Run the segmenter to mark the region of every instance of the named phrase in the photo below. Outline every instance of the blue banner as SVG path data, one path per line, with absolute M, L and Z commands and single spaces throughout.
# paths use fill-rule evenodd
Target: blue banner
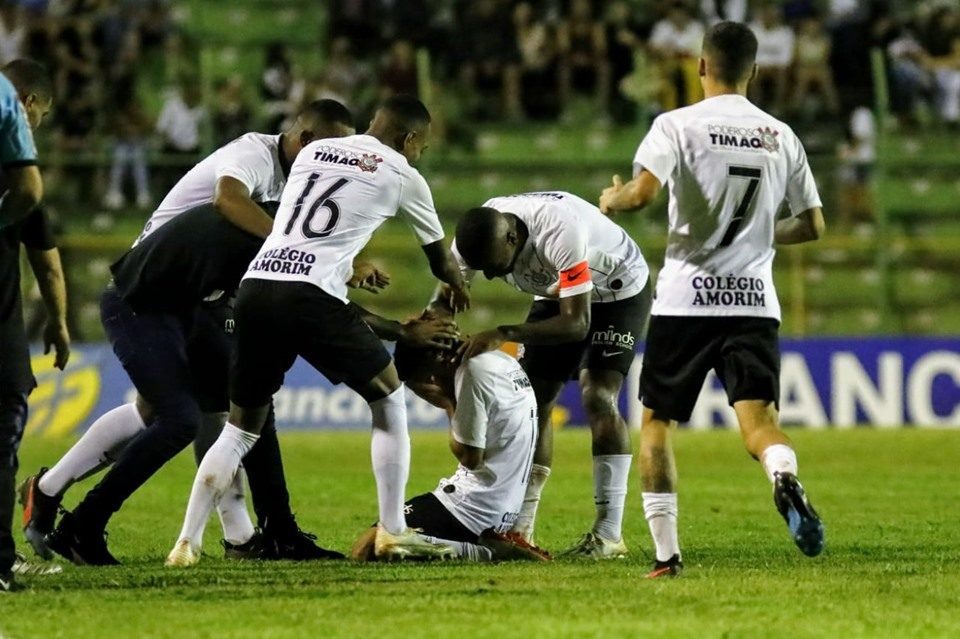
M 906 425 L 951 427 L 960 426 L 960 338 L 871 338 L 782 340 L 781 422 L 815 428 L 864 426 L 891 427 Z M 68 368 L 63 373 L 52 368 L 52 356 L 34 355 L 33 366 L 39 385 L 30 398 L 29 433 L 55 437 L 83 430 L 99 415 L 134 398 L 133 386 L 107 344 L 75 345 Z M 344 386 L 333 386 L 300 359 L 286 376 L 283 389 L 274 397 L 279 428 L 369 429 L 370 415 L 364 400 Z M 709 374 L 688 426 L 694 428 L 733 427 L 737 423 L 716 375 Z M 553 416 L 555 425 L 582 425 L 586 422 L 575 383 L 566 385 Z M 443 412 L 408 393 L 409 424 L 413 428 L 444 428 L 448 422 Z M 632 424 L 639 424 L 640 406 L 636 399 L 642 354 L 638 355 L 621 398 L 622 410 Z

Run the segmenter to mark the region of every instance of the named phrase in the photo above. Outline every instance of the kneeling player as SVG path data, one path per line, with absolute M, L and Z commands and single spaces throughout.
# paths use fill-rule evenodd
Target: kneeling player
M 547 560 L 549 555 L 517 538 L 506 538 L 502 533 L 510 529 L 522 504 L 530 473 L 537 434 L 537 415 L 536 400 L 527 375 L 515 359 L 498 350 L 464 361 L 446 351 L 418 348 L 399 343 L 394 355 L 399 376 L 419 396 L 451 415 L 450 448 L 460 465 L 452 476 L 441 480 L 435 491 L 414 497 L 405 504 L 407 526 L 420 529 L 433 541 L 449 546 L 459 558 L 478 561 L 509 559 Z M 373 560 L 376 531 L 374 526 L 358 540 L 352 552 L 353 558 Z

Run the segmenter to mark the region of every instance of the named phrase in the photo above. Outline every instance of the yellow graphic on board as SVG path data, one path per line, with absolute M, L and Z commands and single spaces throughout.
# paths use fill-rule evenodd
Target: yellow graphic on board
M 53 439 L 62 437 L 71 433 L 90 416 L 100 396 L 101 380 L 96 364 L 85 360 L 83 353 L 74 351 L 66 371 L 61 372 L 53 367 L 54 354 L 33 356 L 31 363 L 38 384 L 30 396 L 28 420 L 25 431 L 27 435 L 37 435 Z

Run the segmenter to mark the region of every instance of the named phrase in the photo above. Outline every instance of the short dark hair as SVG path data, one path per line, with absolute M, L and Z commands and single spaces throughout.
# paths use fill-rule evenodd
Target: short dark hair
M 397 341 L 393 356 L 396 370 L 401 381 L 426 381 L 428 377 L 442 371 L 443 364 L 442 360 L 445 354 L 456 351 L 460 344 L 458 340 L 451 345 L 452 352 L 433 347 L 421 347 L 412 345 L 407 342 Z
M 53 99 L 53 85 L 51 77 L 45 66 L 34 60 L 26 58 L 20 58 L 10 62 L 0 70 L 10 81 L 16 89 L 19 95 L 23 96 L 34 94 L 42 98 Z
M 319 121 L 334 124 L 341 124 L 352 128 L 355 124 L 353 116 L 349 109 L 344 105 L 336 100 L 328 99 L 322 99 L 311 102 L 302 108 L 299 114 L 300 118 L 314 118 Z
M 387 99 L 381 104 L 381 108 L 390 112 L 393 116 L 397 128 L 407 131 L 414 131 L 424 127 L 431 122 L 431 116 L 425 105 L 414 96 L 406 94 L 397 94 Z
M 459 219 L 455 233 L 457 250 L 468 266 L 474 267 L 484 262 L 487 252 L 494 241 L 497 222 L 500 212 L 493 208 L 480 206 L 470 209 Z
M 746 79 L 751 73 L 756 60 L 758 45 L 757 37 L 748 26 L 742 23 L 730 21 L 722 21 L 710 28 L 705 35 L 703 42 L 703 55 L 710 58 L 711 73 L 722 82 L 729 85 L 734 85 Z

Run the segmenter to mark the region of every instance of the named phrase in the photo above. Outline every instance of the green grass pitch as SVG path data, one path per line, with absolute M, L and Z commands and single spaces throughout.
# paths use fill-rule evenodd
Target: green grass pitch
M 112 521 L 110 546 L 125 564 L 108 570 L 67 566 L 61 576 L 24 578 L 28 591 L 0 597 L 0 636 L 18 639 L 41 637 L 231 638 L 238 637 L 679 637 L 960 637 L 960 537 L 957 502 L 957 466 L 960 432 L 849 430 L 793 433 L 800 455 L 801 477 L 827 524 L 827 550 L 817 559 L 804 558 L 793 545 L 772 504 L 769 485 L 733 432 L 680 433 L 675 440 L 681 477 L 681 539 L 687 571 L 680 580 L 644 581 L 650 544 L 642 514 L 637 475 L 632 476 L 624 534 L 633 553 L 628 560 L 606 563 L 556 561 L 545 565 L 394 565 L 259 563 L 228 563 L 220 558 L 218 524 L 212 519 L 206 539 L 207 556 L 195 570 L 165 570 L 161 562 L 177 536 L 193 473 L 191 455 L 181 455 L 140 491 Z M 282 436 L 288 479 L 301 526 L 318 534 L 323 544 L 343 550 L 375 516 L 374 484 L 369 467 L 368 438 L 364 433 L 297 434 Z M 556 463 L 541 506 L 537 540 L 548 549 L 560 549 L 589 528 L 593 511 L 589 435 L 581 430 L 558 433 Z M 442 433 L 414 432 L 409 496 L 430 489 L 453 465 Z M 67 445 L 28 438 L 22 449 L 22 473 L 54 461 Z M 67 506 L 77 502 L 88 482 L 68 494 Z

